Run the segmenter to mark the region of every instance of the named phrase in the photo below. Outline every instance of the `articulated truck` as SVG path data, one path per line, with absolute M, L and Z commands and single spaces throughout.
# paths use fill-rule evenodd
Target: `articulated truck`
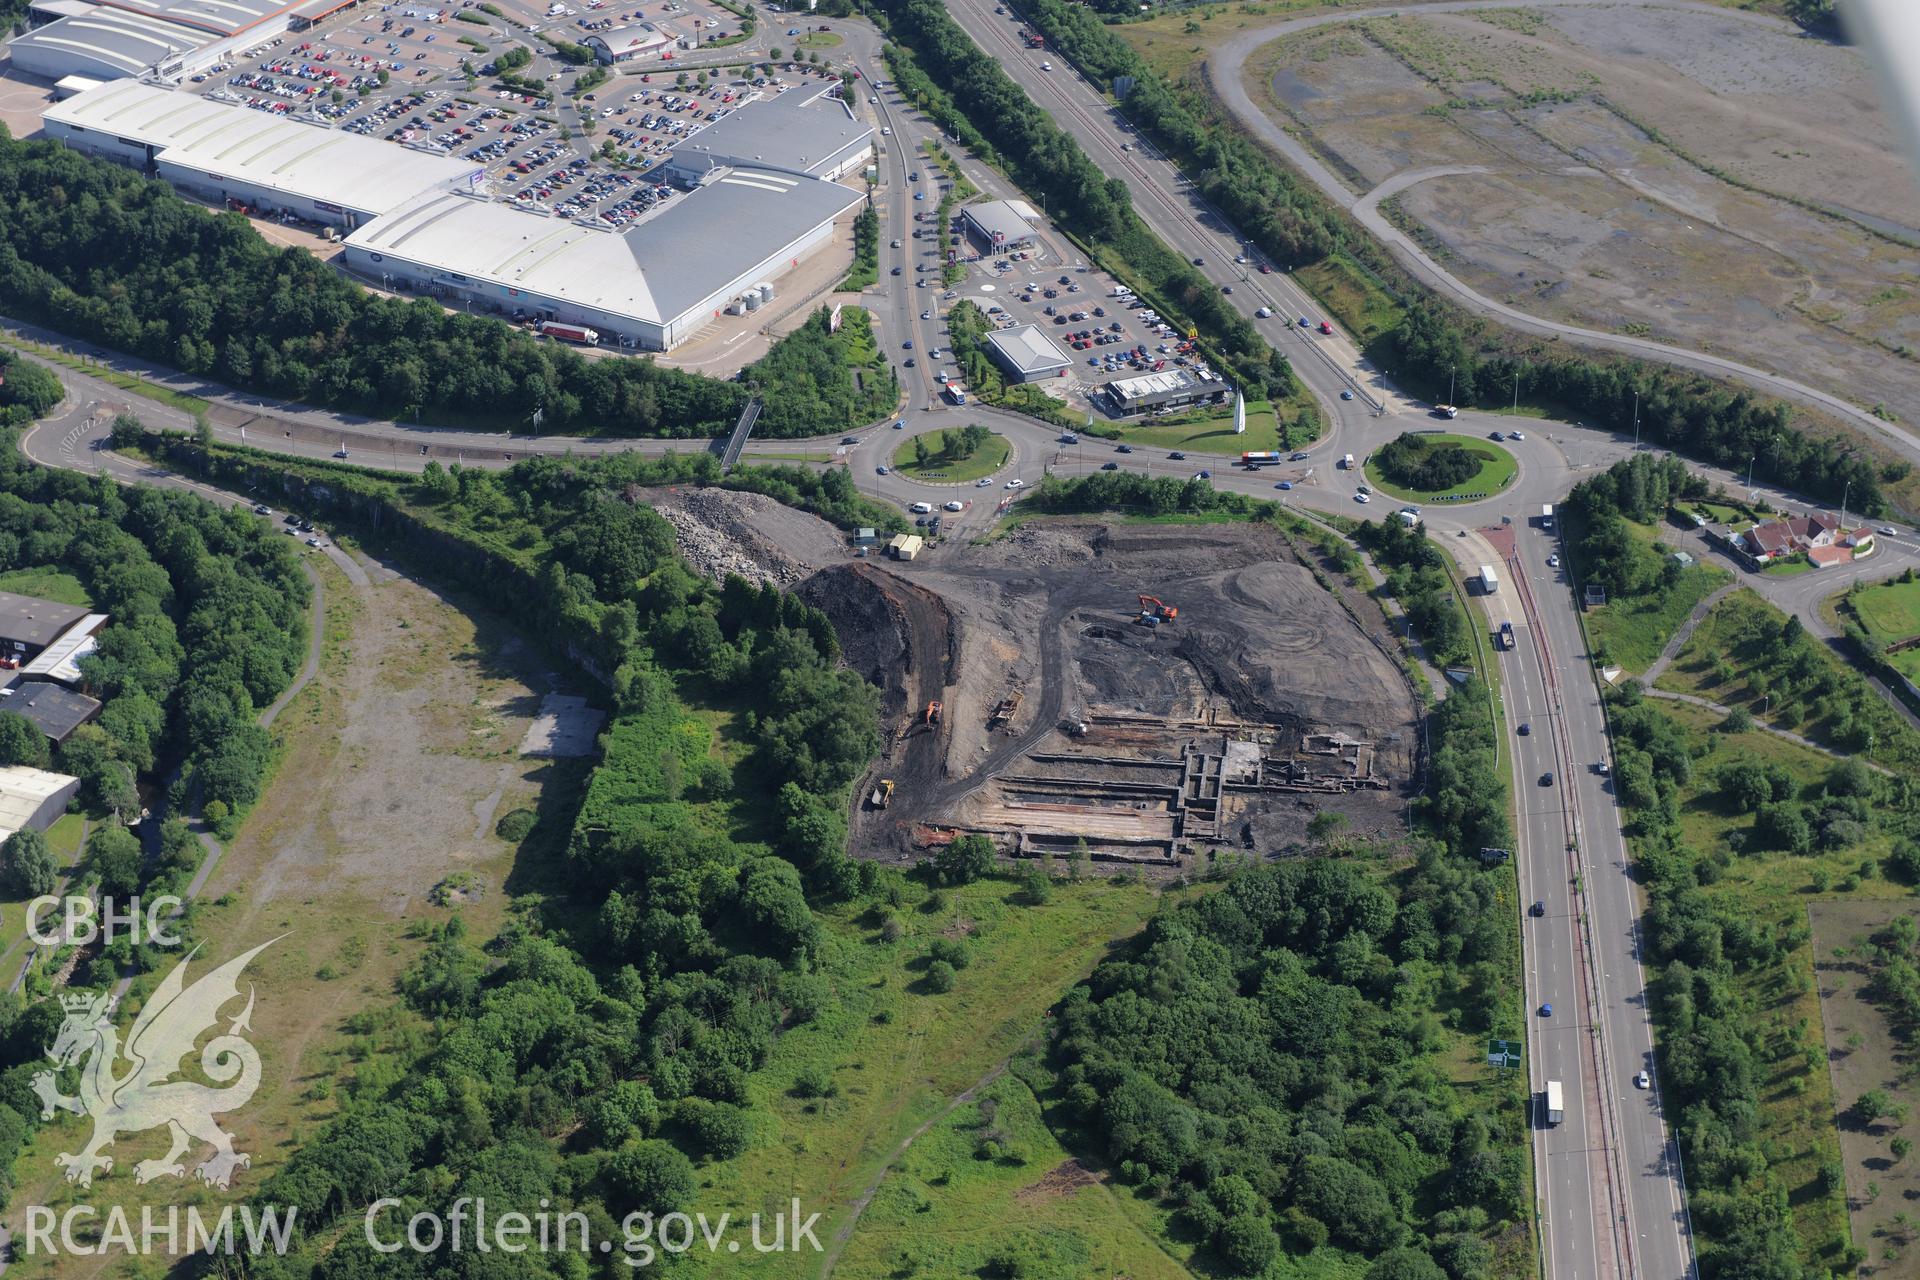
M 587 327 L 551 321 L 542 321 L 538 326 L 538 332 L 548 337 L 589 346 L 597 346 L 601 337 L 597 331 Z

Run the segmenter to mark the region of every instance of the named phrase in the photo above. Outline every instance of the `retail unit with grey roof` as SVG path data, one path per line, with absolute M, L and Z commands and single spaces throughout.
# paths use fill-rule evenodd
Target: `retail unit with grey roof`
M 0 591 L 0 656 L 22 662 L 30 660 L 86 618 L 89 610 L 44 599 Z
M 430 190 L 474 187 L 485 175 L 471 162 L 419 152 L 352 133 L 304 123 L 134 81 L 116 80 L 49 107 L 42 118 L 46 134 L 72 147 L 153 171 L 172 185 L 199 197 L 351 228 L 389 211 Z
M 1107 383 L 1101 393 L 1110 409 L 1118 415 L 1128 416 L 1222 400 L 1229 389 L 1225 384 L 1211 378 L 1199 376 L 1183 368 L 1174 368 Z
M 1010 380 L 1023 383 L 1059 376 L 1073 363 L 1036 325 L 1028 324 L 988 333 L 986 339 L 989 353 L 1006 373 Z
M 640 220 L 619 231 L 565 220 L 458 193 L 429 196 L 356 232 L 346 242 L 345 265 L 368 279 L 497 312 L 547 318 L 588 327 L 627 346 L 664 351 L 688 337 L 751 289 L 795 266 L 806 251 L 830 236 L 833 222 L 860 202 L 860 195 L 841 185 L 785 172 L 736 168 L 717 172 L 692 193 L 668 197 Z M 770 283 L 750 303 L 755 309 L 770 292 Z
M 226 53 L 287 30 L 298 0 L 101 0 L 83 12 L 70 0 L 42 0 L 31 9 L 34 18 L 45 22 L 9 43 L 15 70 L 56 80 L 75 73 L 105 79 L 153 74 L 170 78 L 211 63 Z
M 996 251 L 1014 247 L 1032 240 L 1036 233 L 1030 221 L 1035 217 L 1034 210 L 1022 202 L 997 200 L 967 206 L 961 211 L 960 221 L 969 238 L 985 250 Z
M 31 722 L 57 746 L 63 744 L 76 729 L 98 715 L 103 705 L 100 701 L 57 684 L 35 680 L 18 680 L 0 691 L 0 710 L 19 714 Z
M 668 177 L 684 186 L 694 186 L 716 168 L 740 166 L 787 171 L 832 181 L 872 154 L 873 128 L 856 118 L 845 101 L 829 95 L 830 86 L 817 89 L 793 88 L 772 98 L 747 104 L 678 143 L 670 152 L 664 169 Z

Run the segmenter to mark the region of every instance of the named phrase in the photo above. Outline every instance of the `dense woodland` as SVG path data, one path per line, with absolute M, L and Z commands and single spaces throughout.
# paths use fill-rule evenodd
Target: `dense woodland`
M 97 720 L 80 728 L 57 750 L 21 717 L 0 712 L 0 763 L 57 769 L 80 778 L 79 807 L 96 819 L 73 881 L 121 898 L 140 892 L 178 892 L 197 863 L 201 847 L 177 817 L 162 824 L 155 857 L 143 857 L 139 839 L 114 818 L 132 819 L 170 789 L 176 808 L 202 807 L 211 826 L 220 827 L 257 797 L 270 762 L 271 742 L 255 714 L 289 684 L 306 653 L 308 584 L 290 542 L 244 510 L 223 511 L 193 496 L 147 488 L 123 489 L 106 479 L 27 466 L 10 432 L 0 448 L 0 570 L 35 568 L 66 572 L 81 584 L 95 609 L 111 615 L 95 654 L 80 660 L 88 689 L 105 704 Z M 0 997 L 0 1169 L 8 1170 L 40 1111 L 26 1084 L 62 1014 L 53 1000 L 24 1007 L 19 996 Z M 11 897 L 50 892 L 62 870 L 41 840 L 22 833 L 0 846 L 0 878 Z M 101 952 L 74 982 L 101 988 L 156 958 L 121 939 Z M 4 370 L 8 389 L 42 388 L 32 367 L 17 362 Z M 30 993 L 46 981 L 36 972 Z M 0 1197 L 11 1188 L 0 1175 Z
M 0 428 L 22 427 L 38 419 L 59 402 L 64 393 L 58 379 L 48 370 L 0 350 Z
M 1503 876 L 1430 845 L 1413 865 L 1389 877 L 1373 862 L 1324 857 L 1266 865 L 1239 875 L 1220 893 L 1160 914 L 1134 947 L 1101 967 L 1060 1008 L 1058 1046 L 1069 1105 L 1121 1178 L 1176 1208 L 1173 1231 L 1202 1245 L 1225 1274 L 1261 1276 L 1280 1255 L 1338 1250 L 1364 1257 L 1372 1280 L 1476 1280 L 1493 1272 L 1496 1255 L 1487 1238 L 1521 1230 L 1530 1190 L 1523 1152 L 1524 1104 L 1512 1093 L 1495 1106 L 1450 1082 L 1434 1061 L 1446 1024 L 1474 1035 L 1514 1029 L 1514 938 Z
M 1556 415 L 1632 433 L 1637 425 L 1643 438 L 1719 466 L 1742 467 L 1757 454 L 1757 477 L 1836 502 L 1850 482 L 1856 508 L 1873 515 L 1882 510 L 1881 469 L 1863 450 L 1840 439 L 1807 433 L 1787 407 L 1676 369 L 1621 357 L 1588 355 L 1556 343 L 1531 343 L 1436 300 L 1400 270 L 1382 248 L 1299 178 L 1252 142 L 1220 111 L 1203 83 L 1171 84 L 1101 20 L 1097 9 L 1060 0 L 1025 0 L 1020 11 L 1097 84 L 1109 87 L 1119 75 L 1134 80 L 1124 105 L 1127 116 L 1175 156 L 1210 201 L 1279 265 L 1298 267 L 1338 256 L 1350 272 L 1399 297 L 1405 313 L 1397 326 L 1370 343 L 1370 353 L 1406 386 L 1437 395 L 1455 379 L 1458 404 L 1502 404 L 1515 395 L 1554 407 Z M 1830 0 L 1792 0 L 1795 13 L 1815 25 L 1832 22 Z
M 1400 435 L 1376 451 L 1373 460 L 1389 480 L 1403 487 L 1424 491 L 1444 491 L 1465 483 L 1479 473 L 1481 462 L 1479 457 L 1458 443 L 1433 444 L 1428 436 L 1409 432 Z
M 211 214 L 156 181 L 50 142 L 17 142 L 0 134 L 0 304 L 12 315 L 232 386 L 326 407 L 452 423 L 524 429 L 536 409 L 543 410 L 542 431 L 557 433 L 710 438 L 731 428 L 745 402 L 745 386 L 662 367 L 642 357 L 591 358 L 496 319 L 448 312 L 435 301 L 374 296 L 304 250 L 272 247 L 238 214 Z M 767 403 L 758 430 L 762 435 L 805 434 L 882 415 L 892 403 L 884 375 L 856 394 L 847 369 L 872 359 L 853 324 L 837 336 L 810 322 L 742 374 L 742 382 L 758 382 Z

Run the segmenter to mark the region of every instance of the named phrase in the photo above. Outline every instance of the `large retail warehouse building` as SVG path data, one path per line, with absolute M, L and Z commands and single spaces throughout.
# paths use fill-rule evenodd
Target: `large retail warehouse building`
M 508 316 L 551 319 L 595 329 L 607 345 L 665 351 L 725 311 L 756 310 L 774 295 L 773 282 L 832 236 L 834 223 L 861 203 L 863 195 L 812 170 L 843 171 L 867 152 L 871 131 L 851 127 L 844 105 L 808 99 L 748 105 L 734 119 L 765 109 L 783 136 L 813 132 L 803 155 L 760 163 L 718 162 L 718 149 L 704 152 L 685 193 L 661 185 L 652 208 L 624 227 L 564 218 L 492 198 L 486 172 L 467 162 L 129 80 L 116 80 L 81 93 L 44 112 L 45 134 L 73 148 L 121 161 L 198 197 L 271 215 L 282 213 L 348 230 L 342 264 L 371 283 Z

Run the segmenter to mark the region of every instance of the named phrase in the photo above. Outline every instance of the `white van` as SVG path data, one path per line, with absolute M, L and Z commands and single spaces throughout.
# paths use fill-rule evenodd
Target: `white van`
M 911 504 L 909 509 L 912 514 L 929 514 L 933 509 L 930 503 L 922 501 Z

